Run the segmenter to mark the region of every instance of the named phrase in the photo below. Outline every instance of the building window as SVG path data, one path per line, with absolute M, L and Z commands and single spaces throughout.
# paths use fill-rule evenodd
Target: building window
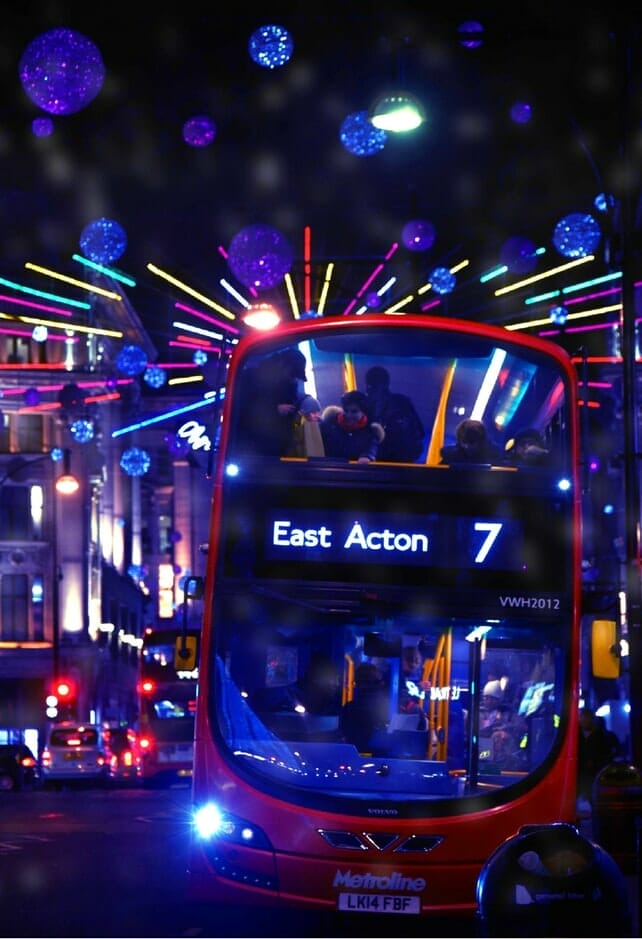
M 44 425 L 43 416 L 39 414 L 21 414 L 17 422 L 16 429 L 17 442 L 16 449 L 18 453 L 37 453 L 41 452 L 45 449 L 44 440 Z
M 24 574 L 3 574 L 1 580 L 1 635 L 3 641 L 26 641 L 29 637 L 29 589 L 28 576 Z
M 7 541 L 29 540 L 31 536 L 30 513 L 30 486 L 10 485 L 5 484 L 0 489 L 0 540 Z

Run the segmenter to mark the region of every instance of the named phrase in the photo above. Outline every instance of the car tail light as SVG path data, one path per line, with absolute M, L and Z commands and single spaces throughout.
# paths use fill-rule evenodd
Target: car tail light
M 23 768 L 32 768 L 36 766 L 36 760 L 32 756 L 26 755 L 20 758 L 20 763 Z
M 154 742 L 152 737 L 147 735 L 141 735 L 139 739 L 139 745 L 142 750 L 146 753 L 151 752 L 154 746 Z
M 48 749 L 44 749 L 41 756 L 41 759 L 43 767 L 49 767 L 51 764 L 51 753 Z

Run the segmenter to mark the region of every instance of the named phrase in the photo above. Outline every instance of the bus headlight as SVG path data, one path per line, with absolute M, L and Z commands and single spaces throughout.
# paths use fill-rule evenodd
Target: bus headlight
M 261 850 L 273 850 L 270 842 L 262 829 L 246 820 L 232 814 L 221 811 L 215 803 L 210 802 L 195 810 L 193 814 L 193 826 L 199 838 L 204 841 L 210 841 L 220 839 L 243 846 Z

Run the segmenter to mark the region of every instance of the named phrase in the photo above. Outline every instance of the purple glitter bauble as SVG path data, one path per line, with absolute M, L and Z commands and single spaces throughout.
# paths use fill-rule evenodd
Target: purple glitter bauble
M 53 123 L 50 118 L 42 117 L 33 119 L 31 127 L 35 137 L 46 137 L 51 135 L 53 131 Z
M 39 35 L 26 47 L 20 59 L 18 69 L 20 80 L 26 94 L 38 107 L 51 114 L 62 115 L 75 113 L 88 105 L 101 90 L 105 76 L 105 68 L 100 52 L 93 42 L 77 31 L 57 27 Z
M 536 247 L 529 239 L 519 236 L 512 236 L 502 246 L 500 250 L 500 258 L 503 264 L 513 273 L 523 274 L 532 272 L 536 268 L 537 260 Z
M 465 21 L 458 27 L 457 32 L 460 38 L 460 44 L 466 48 L 478 48 L 483 44 L 484 29 L 483 25 L 476 21 Z
M 280 283 L 291 268 L 293 261 L 293 253 L 289 242 L 275 229 L 267 225 L 257 224 L 241 230 L 232 240 L 229 251 L 228 263 L 235 277 L 247 287 L 261 290 L 273 287 Z
M 184 123 L 182 134 L 184 142 L 193 147 L 204 147 L 212 143 L 216 135 L 216 127 L 211 118 L 203 115 L 199 115 L 191 118 Z
M 435 238 L 435 229 L 430 221 L 418 219 L 409 221 L 402 229 L 402 240 L 404 244 L 409 250 L 416 251 L 424 251 L 429 249 L 433 245 Z

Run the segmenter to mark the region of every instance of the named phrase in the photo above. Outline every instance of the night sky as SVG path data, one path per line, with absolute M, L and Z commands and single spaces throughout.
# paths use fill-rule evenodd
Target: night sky
M 558 261 L 551 240 L 556 221 L 570 212 L 591 212 L 596 194 L 611 191 L 627 203 L 635 227 L 639 184 L 638 24 L 609 22 L 606 14 L 560 12 L 558 5 L 526 4 L 507 15 L 489 5 L 449 4 L 442 14 L 429 5 L 394 3 L 386 14 L 367 2 L 326 5 L 324 14 L 302 13 L 303 4 L 271 6 L 264 16 L 202 10 L 202 4 L 183 3 L 150 11 L 131 3 L 88 5 L 35 2 L 4 12 L 0 38 L 0 208 L 3 234 L 0 276 L 48 290 L 54 284 L 23 268 L 26 260 L 81 278 L 84 270 L 72 260 L 84 226 L 100 217 L 116 220 L 127 233 L 127 249 L 114 266 L 135 278 L 139 286 L 127 293 L 164 357 L 176 300 L 192 301 L 145 269 L 150 262 L 238 313 L 242 309 L 219 285 L 224 277 L 251 300 L 220 253 L 241 229 L 258 223 L 273 226 L 292 244 L 293 279 L 302 287 L 303 229 L 311 225 L 313 308 L 328 260 L 337 262 L 326 311 L 341 313 L 395 241 L 401 245 L 385 274 L 399 277 L 391 300 L 425 282 L 433 266 L 471 262 L 447 301 L 448 312 L 501 322 L 510 316 L 510 307 L 479 287 L 479 275 L 499 262 L 505 240 L 518 234 L 548 248 L 547 263 Z M 58 26 L 79 31 L 98 45 L 107 74 L 96 99 L 77 113 L 55 117 L 53 134 L 39 139 L 30 129 L 33 119 L 44 114 L 27 96 L 19 80 L 18 62 L 29 41 Z M 409 135 L 389 135 L 383 150 L 371 156 L 354 156 L 339 140 L 340 127 L 347 115 L 369 108 L 377 94 L 403 86 L 417 95 L 427 111 L 427 123 Z M 270 71 L 250 59 L 248 41 L 255 28 L 273 22 L 290 30 L 295 50 L 287 65 Z M 435 243 L 425 252 L 410 251 L 402 242 L 402 227 L 411 219 L 427 219 L 435 227 Z M 183 123 L 195 115 L 209 115 L 217 127 L 214 141 L 206 147 L 189 147 L 182 139 Z M 601 243 L 605 266 L 618 262 L 618 211 Z M 479 48 L 465 48 L 457 27 L 472 19 L 485 26 Z M 531 104 L 531 120 L 518 124 L 510 115 L 517 102 Z M 288 306 L 283 286 L 259 296 Z

